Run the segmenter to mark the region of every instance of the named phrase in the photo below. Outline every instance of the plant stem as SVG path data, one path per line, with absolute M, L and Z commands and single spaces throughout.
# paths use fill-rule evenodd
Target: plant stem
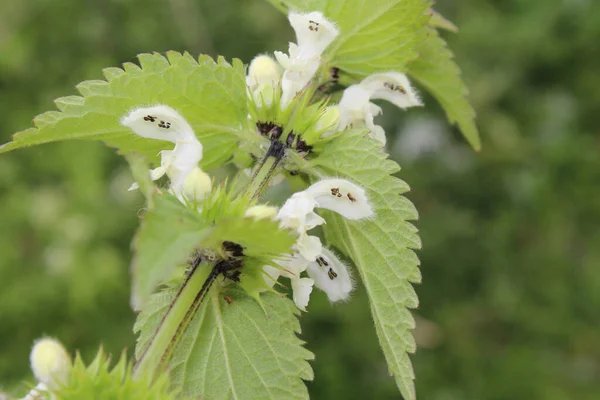
M 285 144 L 279 141 L 275 140 L 271 142 L 271 144 L 264 157 L 258 165 L 250 181 L 246 190 L 246 193 L 251 193 L 253 201 L 260 198 L 260 197 L 268 186 L 268 184 L 273 176 L 279 163 L 285 154 Z
M 201 261 L 199 256 L 194 262 L 188 275 L 168 307 L 152 337 L 139 357 L 133 369 L 133 378 L 148 376 L 152 379 L 160 371 L 166 369 L 179 340 L 187 328 L 216 279 L 223 271 L 222 261 L 217 262 L 207 274 L 207 268 L 199 268 Z M 258 165 L 246 189 L 246 193 L 251 194 L 253 200 L 260 198 L 274 174 L 279 163 L 285 154 L 285 144 L 275 140 L 271 144 L 265 156 Z
M 189 310 L 194 307 L 194 303 L 198 301 L 198 297 L 202 292 L 207 292 L 210 287 L 207 278 L 210 278 L 211 273 L 205 268 L 198 268 L 201 261 L 199 257 L 194 263 L 190 272 L 168 307 L 153 335 L 146 347 L 138 358 L 133 370 L 133 377 L 138 378 L 148 376 L 151 380 L 159 369 L 165 367 L 164 354 L 170 350 L 178 339 L 177 334 L 180 329 L 181 324 L 187 319 Z

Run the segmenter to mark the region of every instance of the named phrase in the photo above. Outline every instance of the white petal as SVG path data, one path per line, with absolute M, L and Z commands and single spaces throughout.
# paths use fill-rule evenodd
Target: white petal
M 314 198 L 320 208 L 325 208 L 336 212 L 349 219 L 359 219 L 372 216 L 373 212 L 365 193 L 364 189 L 347 180 L 341 179 L 324 179 L 314 184 L 305 191 Z
M 293 299 L 296 305 L 300 310 L 305 311 L 308 304 L 310 295 L 313 289 L 314 280 L 309 278 L 300 278 L 298 279 L 292 279 L 291 284 L 293 292 Z
M 300 237 L 297 243 L 296 242 L 296 247 L 300 255 L 308 261 L 316 260 L 314 259 L 322 253 L 322 245 L 320 239 L 317 237 L 304 234 L 300 236 Z
M 314 208 L 317 204 L 313 196 L 310 195 L 303 191 L 294 194 L 286 201 L 279 211 L 277 218 L 280 222 L 282 228 L 295 229 L 298 233 L 302 233 L 306 231 L 306 226 L 307 216 L 313 212 Z M 311 216 L 311 223 L 315 219 Z
M 359 85 L 372 92 L 371 99 L 384 99 L 394 104 L 398 107 L 404 109 L 415 106 L 421 106 L 422 103 L 417 93 L 410 83 L 406 75 L 398 72 L 389 72 L 385 73 L 380 73 L 371 75 L 363 80 Z
M 370 110 L 370 98 L 371 92 L 358 85 L 352 85 L 344 90 L 342 97 L 338 105 L 340 114 L 340 119 L 338 127 L 339 131 L 345 129 L 356 123 L 363 123 Z
M 139 184 L 137 182 L 133 182 L 135 183 L 132 183 L 130 187 L 129 186 L 128 191 L 134 191 L 138 189 L 139 189 Z
M 188 123 L 179 113 L 169 106 L 161 105 L 157 105 L 152 107 L 135 109 L 121 118 L 121 124 L 129 128 L 136 134 L 142 137 L 147 138 L 175 142 L 178 140 L 184 140 L 195 139 L 194 133 L 191 127 Z
M 194 138 L 194 140 L 182 141 L 177 141 L 175 146 L 171 154 L 171 159 L 170 163 L 167 167 L 167 174 L 171 181 L 171 187 L 177 192 L 181 191 L 185 181 L 189 174 L 197 167 L 202 157 L 203 151 L 202 146 L 198 140 Z
M 353 289 L 353 283 L 347 266 L 343 263 L 329 250 L 324 247 L 322 255 L 314 261 L 310 263 L 307 269 L 307 273 L 314 281 L 316 286 L 327 294 L 330 301 L 334 302 L 348 299 L 350 293 Z
M 164 176 L 167 171 L 165 166 L 162 165 L 158 167 L 149 171 L 150 173 L 150 179 L 153 181 L 155 181 L 159 179 L 163 176 Z
M 327 20 L 321 12 L 316 11 L 306 14 L 301 14 L 294 12 L 290 12 L 288 18 L 296 33 L 298 46 L 309 55 L 316 54 L 320 55 L 331 43 L 340 32 L 333 23 Z

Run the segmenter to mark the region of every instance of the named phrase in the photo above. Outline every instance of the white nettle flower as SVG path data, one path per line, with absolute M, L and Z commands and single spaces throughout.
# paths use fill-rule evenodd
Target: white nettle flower
M 313 198 L 317 204 L 316 206 L 334 211 L 349 219 L 353 220 L 367 218 L 373 215 L 373 211 L 369 203 L 363 188 L 347 180 L 334 178 L 335 179 L 325 179 L 318 182 L 309 187 L 305 192 Z
M 183 196 L 189 200 L 194 199 L 201 199 L 211 188 L 210 178 L 198 166 L 203 154 L 202 146 L 188 122 L 176 111 L 169 106 L 157 105 L 146 108 L 138 108 L 132 111 L 121 119 L 121 124 L 129 128 L 137 135 L 145 138 L 168 141 L 176 144 L 172 150 L 164 150 L 160 152 L 161 160 L 161 165 L 150 171 L 151 179 L 156 180 L 167 174 L 171 182 L 171 188 L 178 197 Z M 135 189 L 139 186 L 134 183 L 130 189 Z
M 339 213 L 349 219 L 355 220 L 372 216 L 373 212 L 363 189 L 349 181 L 342 179 L 326 179 L 314 184 L 304 191 L 296 193 L 289 198 L 281 208 L 277 215 L 281 227 L 295 230 L 299 234 L 291 257 L 277 261 L 280 268 L 265 266 L 265 281 L 271 287 L 281 275 L 290 279 L 295 303 L 301 310 L 305 310 L 313 284 L 325 291 L 331 301 L 346 300 L 354 287 L 347 268 L 333 253 L 323 247 L 319 238 L 306 233 L 318 225 L 324 224 L 325 220 L 314 212 L 315 207 L 325 208 Z M 302 278 L 301 274 L 306 270 L 310 278 Z
M 246 82 L 256 104 L 261 105 L 264 103 L 267 107 L 270 107 L 273 101 L 274 90 L 279 84 L 282 74 L 280 65 L 270 57 L 266 55 L 258 55 L 251 62 L 248 69 L 248 74 L 246 78 Z
M 352 85 L 345 90 L 339 104 L 340 114 L 339 131 L 352 126 L 366 126 L 371 132 L 371 136 L 385 144 L 386 140 L 384 130 L 379 126 L 374 124 L 374 117 L 382 113 L 381 108 L 370 101 L 376 99 L 384 99 L 394 104 L 401 109 L 422 105 L 420 98 L 411 85 L 406 75 L 398 72 L 376 73 L 366 78 L 358 84 Z
M 322 253 L 315 260 L 309 263 L 307 270 L 308 276 L 314 280 L 315 286 L 324 291 L 327 295 L 330 301 L 334 302 L 348 299 L 350 293 L 353 289 L 353 282 L 349 273 L 348 267 L 342 262 L 329 250 L 324 247 Z
M 296 34 L 297 44 L 289 43 L 289 55 L 279 52 L 274 53 L 277 60 L 285 70 L 281 85 L 282 91 L 281 108 L 287 107 L 293 99 L 311 80 L 319 67 L 321 55 L 340 32 L 333 23 L 327 20 L 321 12 L 315 12 L 304 14 L 290 12 L 288 18 Z

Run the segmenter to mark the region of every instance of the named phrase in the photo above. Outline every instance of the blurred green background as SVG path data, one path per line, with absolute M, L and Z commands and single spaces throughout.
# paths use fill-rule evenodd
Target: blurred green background
M 421 349 L 413 356 L 420 399 L 600 399 L 600 124 L 600 7 L 595 0 L 438 0 L 436 8 L 460 27 L 459 35 L 443 33 L 455 51 L 471 93 L 483 139 L 483 151 L 476 155 L 448 124 L 434 100 L 426 96 L 427 109 L 404 113 L 387 106 L 381 123 L 388 129 L 390 153 L 404 168 L 400 176 L 413 186 L 409 196 L 421 213 L 423 284 L 416 287 L 421 300 L 416 337 Z M 114 355 L 135 342 L 131 331 L 134 315 L 128 305 L 130 245 L 143 199 L 126 191 L 131 179 L 124 160 L 100 143 L 70 141 L 0 155 L 0 389 L 22 394 L 28 374 L 28 353 L 33 340 L 43 335 L 54 335 L 89 359 L 101 342 Z M 32 116 L 53 108 L 52 98 L 75 93 L 74 85 L 85 79 L 102 79 L 101 68 L 132 60 L 140 52 L 175 50 L 237 57 L 247 62 L 257 53 L 286 48 L 293 35 L 283 15 L 262 0 L 0 0 L 0 142 L 8 142 L 12 133 L 29 127 Z M 302 315 L 303 336 L 316 354 L 315 381 L 309 384 L 313 399 L 399 399 L 378 345 L 364 292 L 360 288 L 349 303 L 330 306 L 321 292 L 313 298 L 309 313 Z

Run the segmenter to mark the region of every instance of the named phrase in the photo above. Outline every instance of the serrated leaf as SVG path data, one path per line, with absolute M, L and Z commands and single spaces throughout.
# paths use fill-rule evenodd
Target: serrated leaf
M 405 183 L 391 175 L 399 171 L 399 166 L 382 152 L 379 143 L 365 136 L 363 132 L 356 130 L 346 132 L 326 146 L 322 153 L 310 163 L 312 178 L 337 177 L 347 178 L 365 188 L 376 215 L 368 220 L 351 221 L 331 212 L 323 213 L 327 222 L 324 228 L 327 241 L 352 259 L 359 271 L 363 283 L 367 291 L 376 330 L 390 370 L 403 396 L 409 400 L 415 399 L 414 375 L 408 354 L 416 350 L 415 342 L 410 332 L 414 327 L 414 320 L 407 308 L 418 307 L 418 299 L 410 282 L 420 282 L 419 260 L 412 249 L 418 249 L 421 245 L 416 228 L 406 221 L 417 219 L 418 215 L 412 203 L 401 194 L 409 190 Z
M 108 68 L 104 70 L 106 81 L 85 81 L 76 86 L 81 95 L 59 98 L 55 102 L 60 111 L 50 111 L 34 118 L 34 127 L 15 134 L 12 141 L 0 147 L 0 153 L 22 147 L 69 139 L 86 139 L 101 140 L 125 153 L 135 152 L 143 155 L 155 162 L 158 151 L 172 147 L 172 143 L 140 138 L 118 123 L 120 118 L 132 108 L 157 104 L 166 104 L 177 110 L 188 120 L 204 147 L 204 157 L 201 164 L 204 169 L 212 169 L 228 159 L 236 148 L 238 136 L 245 128 L 247 113 L 245 75 L 245 69 L 240 60 L 234 60 L 231 66 L 220 57 L 216 62 L 209 57 L 201 55 L 198 61 L 186 53 L 168 52 L 165 56 L 158 54 L 142 54 L 138 56 L 141 67 L 131 63 L 124 64 L 123 68 Z
M 429 22 L 429 26 L 433 28 L 437 28 L 446 30 L 452 32 L 457 33 L 459 30 L 457 26 L 451 21 L 446 18 L 438 12 L 431 8 L 428 12 L 431 14 L 431 18 Z
M 431 2 L 425 0 L 349 0 L 345 1 L 333 0 L 269 0 L 281 10 L 289 9 L 303 12 L 322 11 L 326 17 L 337 24 L 341 33 L 327 49 L 322 57 L 325 65 L 337 67 L 358 80 L 376 72 L 395 71 L 404 71 L 407 63 L 417 57 L 415 47 L 421 39 L 422 29 L 427 23 L 429 15 L 424 14 Z
M 289 299 L 274 293 L 265 293 L 261 296 L 262 306 L 245 292 L 234 286 L 213 288 L 197 312 L 176 348 L 170 365 L 171 371 L 172 388 L 194 398 L 221 399 L 308 399 L 307 389 L 301 380 L 313 380 L 313 372 L 307 361 L 313 359 L 313 355 L 302 346 L 303 342 L 295 335 L 301 331 L 297 318 L 298 310 Z M 149 338 L 144 332 L 153 332 L 177 291 L 169 289 L 152 296 L 148 308 L 142 312 L 135 327 L 142 332 L 138 348 L 143 347 Z
M 478 130 L 475 123 L 475 112 L 467 99 L 468 91 L 460 76 L 461 72 L 454 60 L 454 56 L 436 30 L 427 28 L 428 37 L 418 46 L 419 58 L 410 64 L 408 73 L 423 86 L 438 100 L 445 111 L 450 122 L 457 124 L 465 137 L 475 150 L 480 150 L 481 144 Z

